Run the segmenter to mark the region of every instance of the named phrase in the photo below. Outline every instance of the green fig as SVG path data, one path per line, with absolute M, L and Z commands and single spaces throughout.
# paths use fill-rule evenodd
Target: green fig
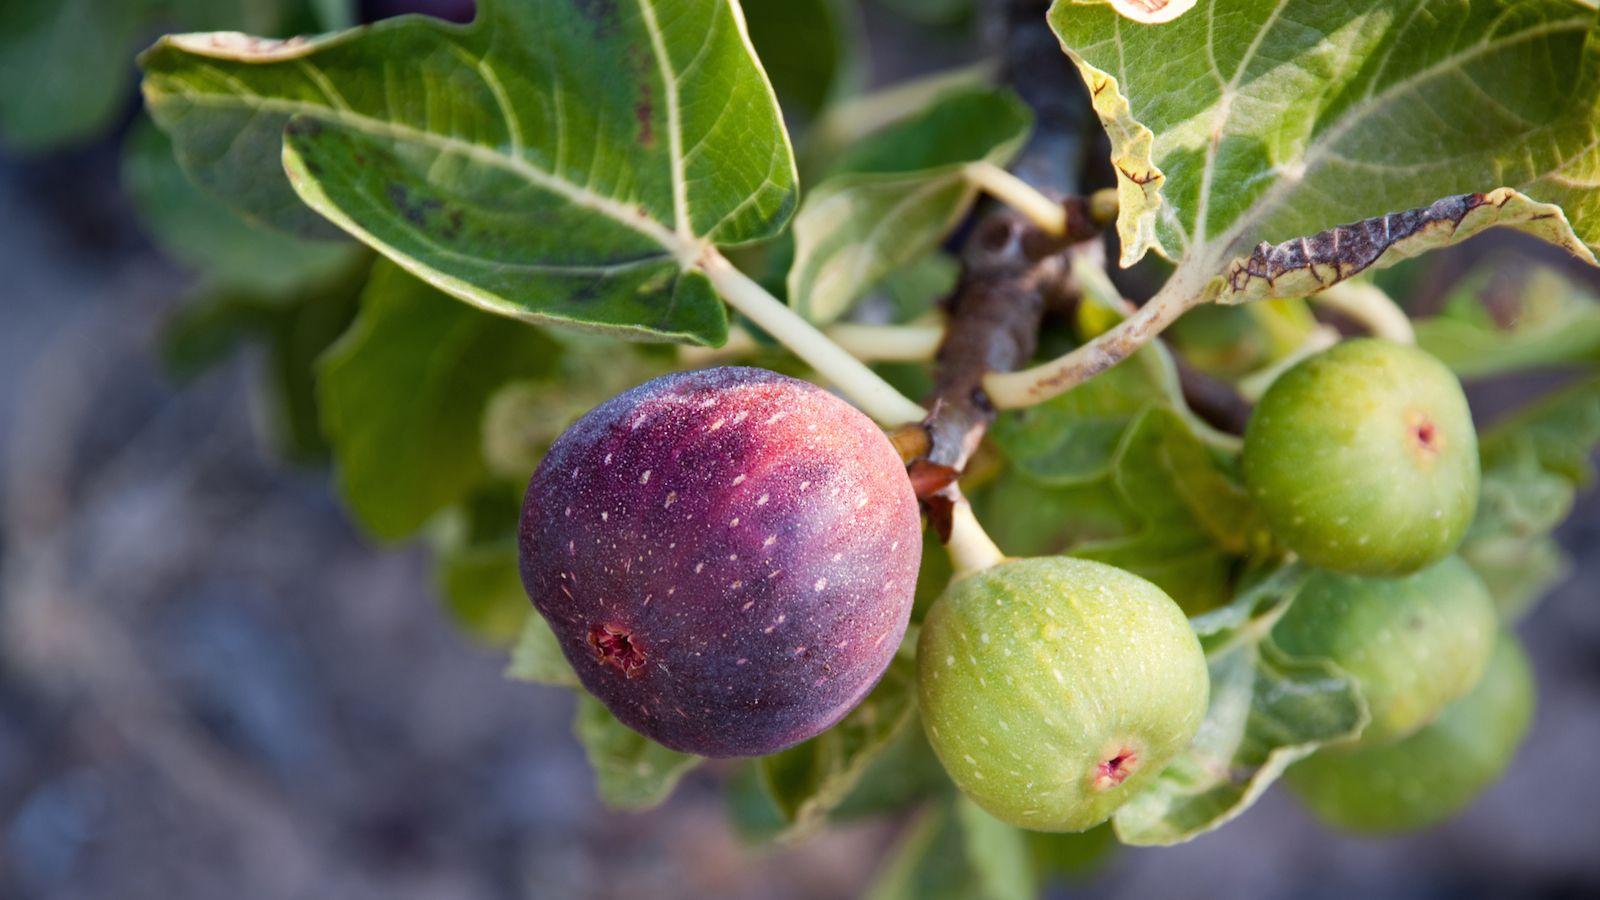
M 1484 677 L 1470 694 L 1450 705 L 1435 722 L 1407 739 L 1384 746 L 1324 749 L 1290 768 L 1285 779 L 1290 788 L 1319 818 L 1338 827 L 1361 832 L 1386 832 L 1416 829 L 1438 823 L 1460 811 L 1507 769 L 1530 726 L 1534 703 L 1534 684 L 1527 658 L 1513 635 L 1501 635 Z
M 1359 742 L 1378 745 L 1405 737 L 1433 720 L 1448 704 L 1469 692 L 1481 677 L 1491 655 L 1499 625 L 1496 607 L 1480 577 L 1457 556 L 1401 579 L 1366 578 L 1323 571 L 1313 572 L 1273 630 L 1275 643 L 1291 655 L 1328 659 L 1355 678 L 1372 717 Z
M 1243 455 L 1243 476 L 1274 534 L 1288 547 L 1317 567 L 1366 575 L 1394 575 L 1416 571 L 1455 551 L 1475 515 L 1480 477 L 1476 436 L 1467 403 L 1457 378 L 1437 359 L 1411 346 L 1373 339 L 1349 340 L 1300 363 L 1279 377 L 1262 397 L 1247 427 Z
M 1103 822 L 1189 744 L 1207 711 L 1209 685 L 1206 663 L 1197 638 L 1177 604 L 1151 582 L 1106 564 L 1062 557 L 1010 561 L 957 579 L 934 605 L 922 627 L 918 648 L 918 680 L 922 719 L 932 747 L 958 787 L 992 815 L 1017 826 L 1040 831 L 1082 831 Z

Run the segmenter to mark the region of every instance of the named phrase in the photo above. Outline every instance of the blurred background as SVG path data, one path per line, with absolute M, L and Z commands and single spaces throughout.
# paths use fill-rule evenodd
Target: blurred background
M 649 813 L 610 813 L 597 801 L 583 753 L 571 733 L 571 693 L 504 679 L 505 654 L 466 635 L 443 606 L 430 554 L 415 545 L 376 545 L 355 529 L 332 491 L 305 382 L 310 361 L 350 320 L 349 259 L 322 259 L 318 306 L 254 303 L 243 289 L 203 281 L 181 247 L 152 239 L 164 169 L 140 168 L 164 148 L 139 112 L 132 55 L 163 29 L 229 27 L 286 33 L 416 8 L 465 19 L 471 2 L 308 3 L 285 14 L 258 2 L 170 3 L 145 16 L 124 0 L 5 1 L 0 27 L 0 543 L 0 898 L 388 898 L 853 897 L 864 893 L 906 819 L 843 827 L 782 847 L 751 845 L 727 823 L 718 765 L 692 772 L 667 804 Z M 1114 851 L 1051 885 L 1052 895 L 1111 897 L 1600 897 L 1600 782 L 1592 768 L 1600 739 L 1600 501 L 1591 491 L 1555 535 L 1574 563 L 1568 577 L 1520 627 L 1539 675 L 1539 706 L 1533 730 L 1508 776 L 1453 822 L 1420 834 L 1373 841 L 1334 834 L 1275 792 L 1231 826 L 1176 849 Z M 859 76 L 868 85 L 972 61 L 978 24 L 966 3 L 884 0 L 858 10 L 871 59 Z M 1420 304 L 1434 302 L 1486 251 L 1541 255 L 1543 250 L 1503 238 L 1438 255 L 1411 277 Z M 1472 398 L 1481 421 L 1560 382 L 1557 375 L 1475 383 Z M 232 252 L 216 234 L 193 236 L 190 252 Z M 258 291 L 283 267 L 269 256 L 251 277 Z

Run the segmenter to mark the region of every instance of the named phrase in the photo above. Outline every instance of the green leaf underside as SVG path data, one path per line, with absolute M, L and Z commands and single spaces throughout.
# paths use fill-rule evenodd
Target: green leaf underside
M 720 344 L 726 335 L 726 311 L 694 264 L 707 244 L 736 244 L 771 237 L 782 229 L 796 200 L 794 161 L 772 91 L 750 49 L 740 12 L 727 0 L 556 0 L 534 3 L 485 0 L 473 25 L 455 26 L 422 17 L 403 17 L 323 38 L 277 42 L 224 33 L 168 36 L 143 56 L 146 99 L 155 118 L 173 137 L 186 168 L 202 185 L 259 218 L 293 229 L 316 224 L 299 200 L 435 286 L 494 313 L 613 331 L 628 337 Z M 287 179 L 273 177 L 280 155 Z
M 354 515 L 374 535 L 387 539 L 406 537 L 439 511 L 460 500 L 487 478 L 480 424 L 490 394 L 510 380 L 555 374 L 561 347 L 547 335 L 460 304 L 392 264 L 379 261 L 365 292 L 358 321 L 321 361 L 317 388 L 326 432 L 333 445 L 341 490 Z
M 1002 166 L 1017 152 L 1031 127 L 1031 113 L 1011 92 L 992 88 L 968 87 L 933 95 L 925 109 L 855 143 L 836 158 L 826 178 L 808 195 L 795 222 L 795 258 L 788 277 L 789 301 L 806 317 L 819 323 L 837 319 L 887 274 L 933 251 L 965 213 L 977 193 L 963 174 L 963 165 L 981 160 Z
M 175 161 L 170 140 L 147 120 L 141 120 L 130 133 L 123 152 L 122 180 L 146 227 L 165 252 L 196 271 L 213 286 L 289 298 L 294 292 L 349 265 L 358 247 L 350 242 L 306 241 L 241 220 L 227 205 L 195 187 Z
M 654 742 L 621 724 L 602 704 L 587 693 L 579 692 L 574 731 L 584 748 L 595 777 L 598 792 L 603 802 L 611 807 L 626 809 L 647 809 L 658 805 L 666 799 L 684 775 L 702 762 L 702 758 L 671 750 Z
M 1507 187 L 1563 209 L 1578 239 L 1592 249 L 1600 245 L 1600 64 L 1595 11 L 1566 0 L 1529 0 L 1515 4 L 1328 0 L 1205 0 L 1171 24 L 1135 25 L 1095 0 L 1056 0 L 1049 21 L 1094 94 L 1094 104 L 1112 139 L 1121 203 L 1119 222 L 1126 266 L 1152 250 L 1214 270 L 1240 249 L 1260 240 L 1284 241 L 1456 195 Z
M 789 833 L 799 833 L 820 825 L 827 815 L 849 796 L 873 762 L 906 730 L 915 718 L 915 668 L 909 659 L 898 656 L 870 695 L 838 724 L 822 734 L 796 746 L 758 759 L 762 780 Z
M 1184 842 L 1221 826 L 1246 811 L 1290 764 L 1325 744 L 1358 735 L 1367 722 L 1366 707 L 1353 681 L 1328 661 L 1292 658 L 1279 650 L 1266 635 L 1302 582 L 1304 571 L 1294 566 L 1270 577 L 1226 607 L 1194 621 L 1208 650 L 1212 695 L 1205 720 L 1191 747 L 1170 764 L 1151 786 L 1118 810 L 1112 819 L 1120 841 L 1138 845 L 1166 845 Z

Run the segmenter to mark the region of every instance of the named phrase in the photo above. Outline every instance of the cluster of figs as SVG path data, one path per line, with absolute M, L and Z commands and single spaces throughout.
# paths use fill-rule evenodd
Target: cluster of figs
M 525 586 L 583 685 L 625 724 L 675 750 L 713 757 L 766 755 L 809 739 L 834 725 L 868 694 L 900 649 L 911 615 L 921 553 L 922 514 L 903 461 L 882 431 L 848 403 L 806 382 L 760 369 L 727 367 L 666 375 L 620 395 L 582 417 L 554 443 L 530 481 L 520 523 L 520 565 Z M 1507 764 L 1529 721 L 1532 688 L 1527 664 L 1477 575 L 1454 554 L 1476 509 L 1479 476 L 1476 437 L 1460 384 L 1441 363 L 1411 346 L 1353 339 L 1300 363 L 1272 384 L 1247 427 L 1242 463 L 1244 482 L 1277 540 L 1315 570 L 1270 634 L 1284 652 L 1333 661 L 1358 682 L 1371 719 L 1358 739 L 1320 752 L 1291 770 L 1289 783 L 1318 814 L 1349 827 L 1381 829 L 1424 825 L 1458 809 Z M 1194 739 L 1209 704 L 1208 662 L 1182 608 L 1155 584 L 1109 565 L 1066 557 L 1015 559 L 957 577 L 927 613 L 915 647 L 921 720 L 930 744 L 957 786 L 995 817 L 1034 830 L 1077 831 L 1102 823 Z

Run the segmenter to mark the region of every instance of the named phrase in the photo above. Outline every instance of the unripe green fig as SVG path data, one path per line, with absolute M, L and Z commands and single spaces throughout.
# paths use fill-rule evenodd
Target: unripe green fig
M 1415 571 L 1449 555 L 1460 544 L 1476 508 L 1480 475 L 1476 435 L 1466 400 L 1456 377 L 1437 359 L 1411 346 L 1373 339 L 1347 341 L 1296 365 L 1273 382 L 1253 414 L 1246 430 L 1243 458 L 1244 479 L 1274 534 L 1288 547 L 1317 567 L 1365 575 L 1394 575 Z
M 1280 648 L 1293 655 L 1329 659 L 1356 679 L 1372 718 L 1358 742 L 1372 746 L 1404 738 L 1433 720 L 1448 704 L 1469 692 L 1482 676 L 1492 652 L 1499 624 L 1496 606 L 1479 576 L 1457 556 L 1401 579 L 1366 578 L 1323 571 L 1313 572 L 1271 633 Z
M 1375 832 L 1410 830 L 1435 824 L 1457 813 L 1506 770 L 1530 726 L 1534 704 L 1534 684 L 1527 658 L 1513 635 L 1500 636 L 1486 673 L 1471 693 L 1447 707 L 1437 721 L 1407 739 L 1388 745 L 1347 750 L 1325 749 L 1290 768 L 1285 779 L 1293 792 L 1320 818 L 1336 826 L 1356 831 Z
M 1010 561 L 957 579 L 933 607 L 923 625 L 918 644 L 918 683 L 922 717 L 931 745 L 957 786 L 993 816 L 1024 828 L 1045 831 L 1080 831 L 1102 823 L 1193 739 L 1208 707 L 1209 677 L 1199 642 L 1179 607 L 1156 586 L 1135 575 L 1101 563 L 1062 557 Z

